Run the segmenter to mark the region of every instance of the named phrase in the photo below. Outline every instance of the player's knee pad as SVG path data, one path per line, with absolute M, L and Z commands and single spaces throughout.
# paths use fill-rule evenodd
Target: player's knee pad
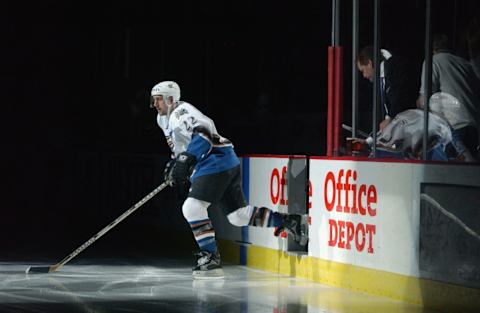
M 240 208 L 229 214 L 227 216 L 228 219 L 231 224 L 237 226 L 244 226 L 248 225 L 250 219 L 253 211 L 253 207 L 249 205 L 246 206 L 241 208 Z
M 210 205 L 210 203 L 208 202 L 189 197 L 188 197 L 183 204 L 182 208 L 182 212 L 186 220 L 190 222 L 191 221 L 195 221 L 208 219 L 208 214 L 207 209 Z

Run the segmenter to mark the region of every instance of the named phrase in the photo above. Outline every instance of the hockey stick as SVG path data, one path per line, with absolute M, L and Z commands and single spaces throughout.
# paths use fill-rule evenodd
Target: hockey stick
M 164 182 L 142 199 L 126 211 L 116 219 L 87 241 L 66 257 L 58 263 L 50 266 L 41 266 L 29 267 L 26 271 L 27 274 L 32 273 L 50 273 L 56 271 L 68 262 L 79 254 L 85 249 L 102 236 L 114 227 L 149 200 L 166 187 L 170 185 L 169 181 Z
M 357 129 L 356 131 L 357 131 L 359 135 L 363 136 L 365 138 L 369 137 L 371 135 L 361 130 Z M 353 133 L 353 129 L 352 127 L 345 124 L 342 124 L 342 128 L 349 131 Z

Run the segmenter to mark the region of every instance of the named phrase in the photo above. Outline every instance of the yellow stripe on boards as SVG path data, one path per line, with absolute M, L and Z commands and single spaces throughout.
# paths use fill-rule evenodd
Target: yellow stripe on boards
M 480 312 L 480 289 L 476 289 L 407 276 L 330 261 L 297 254 L 252 245 L 247 247 L 247 266 L 279 274 L 306 279 L 328 285 L 378 296 L 386 297 L 446 312 Z M 239 246 L 230 241 L 222 241 L 220 248 L 222 252 L 222 258 L 227 257 L 231 262 L 238 263 L 239 257 Z

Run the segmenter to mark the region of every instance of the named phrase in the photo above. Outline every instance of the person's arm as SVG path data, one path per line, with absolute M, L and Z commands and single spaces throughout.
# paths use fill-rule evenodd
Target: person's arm
M 199 161 L 205 158 L 211 150 L 213 146 L 212 142 L 212 138 L 210 133 L 205 126 L 198 126 L 192 129 L 192 139 L 190 143 L 187 148 L 186 152 L 191 154 L 195 156 L 196 160 Z
M 416 101 L 416 104 L 417 108 L 422 108 L 423 106 L 423 95 L 419 95 Z
M 379 130 L 382 132 L 386 126 L 390 123 L 391 119 L 392 118 L 388 115 L 387 114 L 384 118 L 384 119 L 379 125 Z
M 425 70 L 425 63 L 424 61 L 422 65 L 421 78 L 421 83 L 418 98 L 417 96 L 416 104 L 417 108 L 422 108 L 423 106 L 423 98 L 425 87 L 425 80 L 424 76 Z
M 437 62 L 434 60 L 432 60 L 432 81 L 431 79 L 432 87 L 432 91 L 431 89 L 432 94 L 433 94 L 442 90 L 440 90 L 440 85 L 439 68 Z M 425 63 L 424 61 L 422 65 L 421 80 L 421 84 L 419 92 L 419 95 L 416 101 L 416 104 L 417 108 L 423 108 L 425 89 Z
M 208 120 L 192 112 L 181 115 L 179 120 L 177 132 L 187 140 L 185 141 L 189 144 L 183 148 L 183 153 L 192 156 L 196 162 L 199 162 L 205 158 L 211 150 L 213 146 L 212 141 L 212 137 Z
M 177 187 L 179 194 L 185 195 L 188 194 L 189 183 L 189 179 L 193 172 L 196 165 L 206 157 L 213 147 L 210 133 L 206 127 L 202 125 L 202 120 L 193 114 L 185 113 L 179 120 L 178 126 L 176 129 L 178 135 L 188 139 L 191 139 L 184 151 L 180 152 L 175 159 L 175 164 L 172 171 L 171 177 Z M 189 112 L 185 110 L 184 112 Z

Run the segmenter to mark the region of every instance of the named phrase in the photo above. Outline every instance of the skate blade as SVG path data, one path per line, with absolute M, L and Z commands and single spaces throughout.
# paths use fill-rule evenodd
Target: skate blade
M 193 277 L 194 279 L 203 280 L 209 280 L 209 279 L 213 280 L 218 279 L 222 279 L 224 278 L 224 274 L 223 269 L 219 268 L 220 269 L 216 269 L 207 271 L 193 271 Z

